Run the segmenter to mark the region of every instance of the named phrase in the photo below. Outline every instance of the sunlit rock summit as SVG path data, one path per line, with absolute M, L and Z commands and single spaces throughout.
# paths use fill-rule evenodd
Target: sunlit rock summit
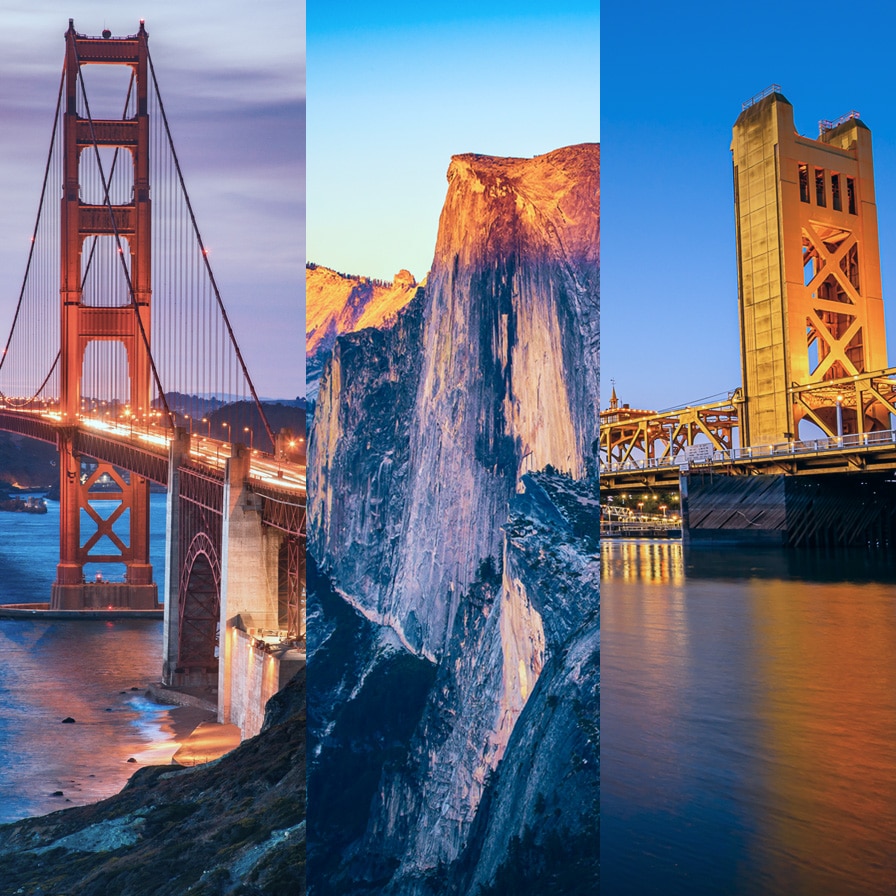
M 419 344 L 383 354 L 415 368 L 383 373 L 403 394 L 394 401 L 406 410 L 403 431 L 379 434 L 364 456 L 345 462 L 356 447 L 358 390 L 342 388 L 345 379 L 359 374 L 346 370 L 343 355 L 358 339 L 337 349 L 318 403 L 316 432 L 309 464 L 312 550 L 334 570 L 357 563 L 354 546 L 378 540 L 372 529 L 385 524 L 394 545 L 385 576 L 376 557 L 377 572 L 335 577 L 342 587 L 371 615 L 395 627 L 413 649 L 434 658 L 443 650 L 456 608 L 456 593 L 466 590 L 484 559 L 501 557 L 501 525 L 521 474 L 548 465 L 579 478 L 588 470 L 598 402 L 599 146 L 582 144 L 528 160 L 466 155 L 454 157 L 448 171 L 449 186 L 423 306 Z M 350 517 L 333 522 L 339 495 L 351 495 Z M 390 505 L 387 521 L 380 518 L 387 479 Z M 380 417 L 388 408 L 374 405 L 370 410 Z M 397 508 L 395 485 L 404 493 Z
M 365 771 L 378 777 L 363 824 L 344 843 L 337 863 L 332 842 L 318 855 L 323 867 L 338 863 L 346 892 L 354 892 L 351 882 L 378 876 L 387 892 L 422 893 L 445 868 L 453 881 L 487 886 L 507 860 L 510 837 L 536 848 L 541 841 L 517 824 L 534 818 L 531 800 L 542 806 L 563 775 L 580 775 L 576 799 L 558 810 L 553 824 L 574 842 L 597 816 L 598 560 L 580 522 L 596 509 L 593 443 L 597 434 L 599 373 L 599 145 L 584 143 L 526 160 L 457 155 L 448 167 L 448 189 L 429 277 L 387 329 L 366 329 L 336 338 L 320 383 L 309 454 L 309 551 L 340 596 L 360 613 L 350 655 L 341 658 L 332 637 L 315 642 L 315 632 L 337 631 L 332 602 L 322 601 L 309 619 L 309 681 L 317 662 L 334 688 L 309 700 L 309 735 L 319 757 L 317 769 L 337 774 L 341 755 L 354 749 L 347 712 L 370 712 L 384 684 L 368 685 L 379 676 L 401 682 L 409 696 L 403 708 L 402 758 Z M 579 709 L 595 726 L 558 740 L 549 758 L 537 752 L 559 718 L 547 700 L 549 689 L 575 691 Z M 519 775 L 537 769 L 511 819 L 506 809 L 514 767 Z M 514 732 L 524 710 L 530 717 L 528 738 Z M 570 765 L 571 744 L 593 764 Z M 578 509 L 572 514 L 553 505 L 560 495 Z M 546 585 L 541 564 L 552 558 L 553 576 Z M 525 476 L 547 468 L 548 481 Z M 313 762 L 309 785 L 313 807 L 315 770 Z

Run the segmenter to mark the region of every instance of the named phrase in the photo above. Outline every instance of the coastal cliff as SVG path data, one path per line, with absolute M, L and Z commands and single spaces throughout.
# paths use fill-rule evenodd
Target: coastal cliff
M 321 574 L 308 588 L 318 615 L 309 616 L 309 681 L 330 682 L 309 696 L 310 793 L 309 886 L 314 893 L 423 893 L 471 881 L 484 888 L 504 872 L 509 842 L 521 850 L 545 851 L 531 824 L 552 791 L 551 776 L 567 774 L 572 716 L 554 711 L 558 693 L 577 693 L 576 704 L 594 729 L 579 746 L 591 760 L 573 769 L 594 785 L 577 784 L 571 805 L 588 823 L 568 817 L 570 838 L 589 837 L 583 859 L 596 876 L 597 699 L 599 586 L 594 545 L 566 522 L 557 491 L 525 474 L 547 468 L 569 484 L 595 475 L 590 449 L 597 432 L 599 337 L 599 146 L 587 143 L 526 160 L 467 155 L 452 158 L 434 258 L 427 282 L 388 330 L 368 330 L 337 338 L 323 372 L 309 448 L 309 549 Z M 317 827 L 314 806 L 329 803 L 325 781 L 353 767 L 366 784 L 350 819 L 328 808 L 329 824 Z M 384 731 L 383 710 L 391 686 L 415 697 L 402 704 L 400 731 Z M 511 824 L 505 802 L 519 797 L 510 781 L 538 771 Z M 541 755 L 541 741 L 516 732 L 523 712 L 531 717 L 529 730 L 557 740 L 551 755 Z M 597 532 L 596 498 L 579 498 L 575 504 Z M 528 555 L 548 557 L 559 551 L 548 581 Z M 334 633 L 315 652 L 313 627 Z M 377 719 L 374 736 L 357 726 L 357 718 Z M 337 648 L 339 632 L 351 631 L 350 647 Z M 316 603 L 315 588 L 330 596 Z
M 305 858 L 305 670 L 268 702 L 263 732 L 218 760 L 194 767 L 150 766 L 139 769 L 120 793 L 96 804 L 73 808 L 0 826 L 0 876 L 3 892 L 31 896 L 76 893 L 80 896 L 170 896 L 174 894 L 262 896 L 273 893 L 300 893 L 304 891 Z

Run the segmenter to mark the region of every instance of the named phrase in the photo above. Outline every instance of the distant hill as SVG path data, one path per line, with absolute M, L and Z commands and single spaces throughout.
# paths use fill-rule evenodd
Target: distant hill
M 12 433 L 0 432 L 0 483 L 21 488 L 49 488 L 58 484 L 59 475 L 57 450 L 55 446 Z
M 179 423 L 199 435 L 208 434 L 215 438 L 236 441 L 269 452 L 273 450 L 257 408 L 253 401 L 241 401 L 219 406 L 210 412 L 192 417 L 192 423 L 182 416 Z M 304 463 L 306 440 L 306 412 L 304 398 L 300 401 L 284 402 L 262 401 L 262 405 L 271 430 L 275 437 L 284 429 L 292 435 L 284 446 L 289 459 Z M 294 441 L 296 445 L 290 450 L 289 441 Z M 246 431 L 247 426 L 252 434 Z

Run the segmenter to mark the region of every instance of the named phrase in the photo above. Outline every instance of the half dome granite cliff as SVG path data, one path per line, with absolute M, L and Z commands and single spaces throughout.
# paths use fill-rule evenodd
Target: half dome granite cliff
M 595 543 L 581 532 L 582 518 L 597 533 L 596 473 L 590 453 L 598 428 L 599 346 L 599 145 L 585 143 L 526 160 L 457 155 L 448 169 L 448 187 L 430 275 L 389 329 L 369 329 L 338 337 L 321 379 L 309 452 L 309 550 L 323 578 L 308 585 L 328 597 L 309 596 L 309 889 L 314 893 L 463 891 L 471 883 L 488 890 L 516 859 L 543 883 L 555 878 L 543 860 L 549 837 L 562 835 L 564 864 L 578 866 L 584 893 L 597 881 L 599 582 Z M 331 781 L 343 780 L 359 799 L 340 813 Z M 552 823 L 539 832 L 531 826 L 550 803 Z M 578 795 L 560 805 L 551 795 Z M 315 804 L 326 817 L 315 828 Z

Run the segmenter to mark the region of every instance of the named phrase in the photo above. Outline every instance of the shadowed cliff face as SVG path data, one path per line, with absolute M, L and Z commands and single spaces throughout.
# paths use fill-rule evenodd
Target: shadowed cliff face
M 309 700 L 310 790 L 309 889 L 315 896 L 374 893 L 414 896 L 484 894 L 594 894 L 599 888 L 599 564 L 594 537 L 599 527 L 594 483 L 576 483 L 556 474 L 529 474 L 524 479 L 525 492 L 514 499 L 507 524 L 503 574 L 487 562 L 459 604 L 448 649 L 437 666 L 398 650 L 392 628 L 372 623 L 335 598 L 327 583 L 309 575 L 309 629 L 317 631 L 309 656 L 314 698 Z M 514 665 L 536 638 L 544 667 L 524 681 Z M 524 685 L 522 712 L 513 713 L 514 689 Z M 486 736 L 503 727 L 507 743 Z M 521 616 L 511 604 L 528 608 Z
M 524 495 L 523 475 L 549 466 L 578 479 L 591 472 L 590 446 L 598 433 L 599 146 L 582 144 L 528 160 L 459 156 L 452 160 L 435 254 L 428 282 L 388 331 L 367 330 L 338 338 L 323 375 L 310 443 L 309 549 L 335 589 L 373 625 L 396 635 L 406 651 L 430 662 L 434 675 L 413 726 L 395 755 L 381 765 L 362 834 L 359 818 L 349 820 L 359 835 L 323 865 L 342 868 L 338 882 L 319 876 L 316 892 L 360 892 L 375 880 L 382 893 L 423 894 L 449 885 L 463 893 L 464 874 L 484 885 L 505 871 L 509 840 L 536 852 L 546 844 L 531 833 L 556 771 L 569 765 L 573 715 L 554 711 L 558 693 L 576 690 L 578 713 L 592 718 L 596 733 L 598 563 L 580 544 L 560 506 L 562 489 L 549 492 L 530 481 Z M 331 719 L 324 710 L 316 724 L 323 735 L 310 779 L 365 757 L 366 776 L 380 747 L 340 727 L 346 699 L 363 718 L 382 696 L 369 690 L 379 679 L 372 640 L 346 653 L 339 675 L 337 650 L 328 653 L 330 671 L 341 683 Z M 573 811 L 592 819 L 584 829 L 580 817 L 564 816 L 571 837 L 592 835 L 597 816 L 575 799 Z M 517 791 L 510 783 L 529 766 L 539 771 L 532 787 Z M 597 782 L 597 735 L 581 747 L 594 760 L 584 777 Z M 515 732 L 523 711 L 532 718 L 528 740 Z M 509 512 L 523 500 L 516 517 L 537 521 L 519 532 Z M 572 503 L 588 517 L 597 501 L 579 496 Z M 540 755 L 540 742 L 556 742 L 552 755 Z M 541 795 L 538 810 L 527 804 Z

